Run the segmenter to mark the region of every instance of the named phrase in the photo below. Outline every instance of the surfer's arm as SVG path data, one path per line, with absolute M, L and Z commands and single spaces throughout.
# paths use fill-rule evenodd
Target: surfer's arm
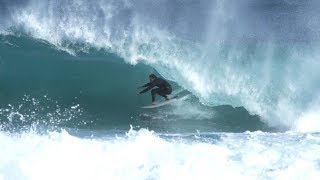
M 145 85 L 141 87 L 148 87 L 146 88 L 140 92 L 138 93 L 140 94 L 144 93 L 148 91 L 154 87 L 156 85 L 153 83 L 148 83 Z
M 146 88 L 140 92 L 138 93 L 140 94 L 144 93 L 150 90 L 150 88 L 151 90 L 153 86 L 150 86 Z
M 151 85 L 150 81 L 149 83 L 147 83 L 144 85 L 137 88 L 140 88 L 147 87 Z

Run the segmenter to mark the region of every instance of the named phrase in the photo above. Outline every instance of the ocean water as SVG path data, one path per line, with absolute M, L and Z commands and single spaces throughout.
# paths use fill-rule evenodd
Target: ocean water
M 319 48 L 320 36 L 319 17 L 320 3 L 315 0 L 303 1 L 289 0 L 245 0 L 241 1 L 231 0 L 154 0 L 119 0 L 99 1 L 72 0 L 68 1 L 50 0 L 7 1 L 0 1 L 0 179 L 193 179 L 320 179 L 320 73 Z M 168 80 L 173 86 L 174 91 L 180 98 L 169 105 L 153 109 L 140 108 L 150 103 L 151 97 L 149 93 L 137 96 L 138 87 L 146 83 L 151 72 Z

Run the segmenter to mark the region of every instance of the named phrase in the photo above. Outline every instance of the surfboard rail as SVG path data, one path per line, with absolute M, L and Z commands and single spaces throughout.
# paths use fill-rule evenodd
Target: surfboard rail
M 177 100 L 178 96 L 173 96 L 175 97 L 172 97 L 168 100 L 162 101 L 154 105 L 150 105 L 141 107 L 142 108 L 148 109 L 160 107 L 171 103 Z

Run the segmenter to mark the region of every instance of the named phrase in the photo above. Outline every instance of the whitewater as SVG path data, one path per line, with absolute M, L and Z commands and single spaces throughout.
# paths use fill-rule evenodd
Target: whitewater
M 304 1 L 288 0 L 245 0 L 241 1 L 231 0 L 154 0 L 111 0 L 107 1 L 63 0 L 0 1 L 0 179 L 294 179 L 318 179 L 320 175 L 320 73 L 319 48 L 320 36 L 319 17 L 320 3 L 315 0 Z M 175 94 L 182 98 L 169 105 L 149 110 L 140 108 L 150 103 L 151 95 L 136 96 L 137 87 L 146 83 L 151 72 L 161 76 L 171 83 Z

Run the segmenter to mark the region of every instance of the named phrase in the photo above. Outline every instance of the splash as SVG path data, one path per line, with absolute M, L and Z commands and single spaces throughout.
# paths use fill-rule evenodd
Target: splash
M 39 135 L 32 133 L 27 133 L 19 135 L 10 135 L 0 132 L 0 145 L 3 147 L 0 154 L 0 177 L 4 179 L 95 179 L 196 179 L 218 179 L 222 177 L 231 179 L 299 179 L 303 178 L 316 179 L 320 174 L 318 163 L 319 157 L 319 134 L 266 134 L 258 132 L 239 134 L 216 134 L 176 135 L 172 136 L 160 135 L 145 129 L 136 130 L 132 129 L 127 133 L 118 135 L 117 137 L 105 135 L 101 138 L 82 138 L 70 135 L 67 131 L 57 132 L 51 132 L 46 135 Z
M 19 103 L 10 104 L 6 107 L 0 108 L 0 120 L 1 118 L 0 127 L 0 131 L 17 132 L 21 133 L 24 132 L 45 132 L 51 130 L 58 130 L 62 127 L 66 127 L 71 124 L 81 127 L 81 125 L 85 125 L 93 122 L 88 122 L 80 118 L 83 112 L 79 104 L 69 107 L 60 107 L 59 103 L 53 100 L 46 96 L 40 99 L 33 98 L 29 96 L 25 95 L 22 99 L 18 101 Z

